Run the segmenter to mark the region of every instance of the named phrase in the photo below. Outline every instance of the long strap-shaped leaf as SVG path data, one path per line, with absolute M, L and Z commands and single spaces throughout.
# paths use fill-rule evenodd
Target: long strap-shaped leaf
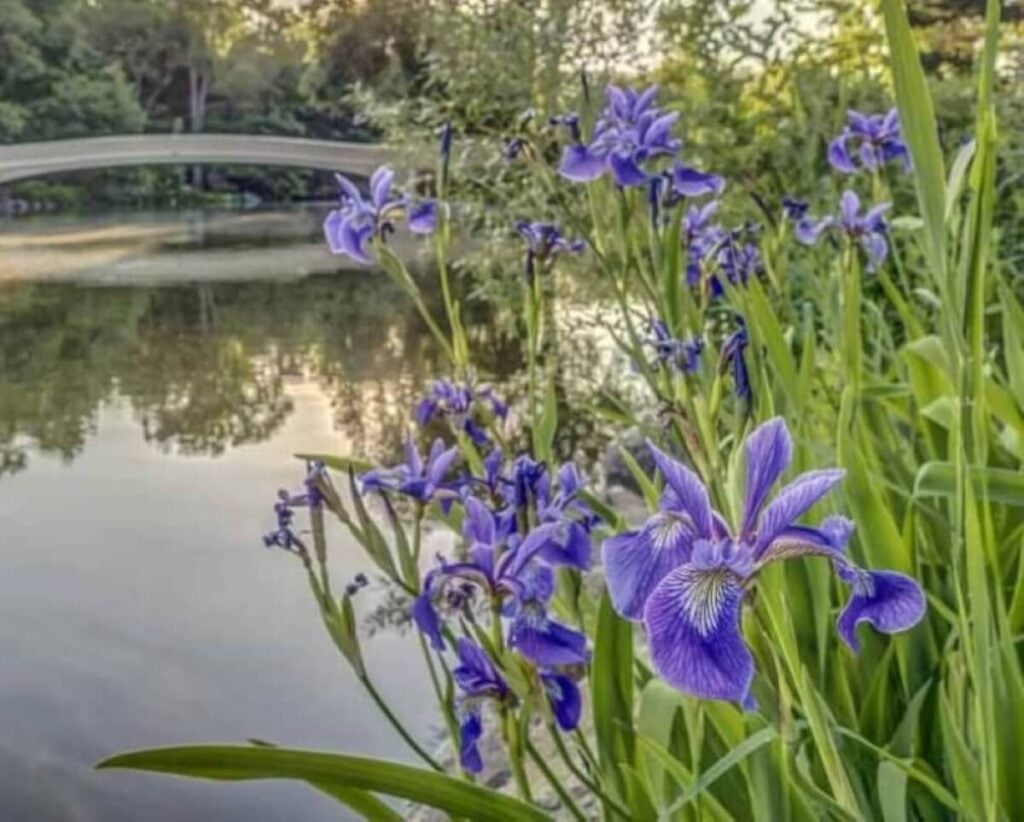
M 149 750 L 118 755 L 99 764 L 98 769 L 117 768 L 148 771 L 215 780 L 296 779 L 312 783 L 323 792 L 331 793 L 336 789 L 354 788 L 401 798 L 440 809 L 454 816 L 482 822 L 541 822 L 551 817 L 531 805 L 476 785 L 434 772 L 376 759 L 278 748 L 254 748 L 239 746 L 189 746 Z

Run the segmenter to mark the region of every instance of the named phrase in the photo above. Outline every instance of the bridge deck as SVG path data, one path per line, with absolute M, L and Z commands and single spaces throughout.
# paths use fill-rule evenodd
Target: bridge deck
M 51 174 L 78 170 L 159 164 L 165 165 L 220 164 L 277 166 L 346 172 L 365 176 L 378 166 L 396 160 L 397 152 L 388 146 L 268 136 L 205 134 L 175 134 L 171 135 L 139 135 L 91 138 L 8 145 L 0 145 L 0 184 Z

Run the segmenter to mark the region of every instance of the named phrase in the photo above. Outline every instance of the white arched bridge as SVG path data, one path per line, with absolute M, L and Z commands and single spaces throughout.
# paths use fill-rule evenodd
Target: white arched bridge
M 247 165 L 278 166 L 368 175 L 379 165 L 394 161 L 397 152 L 387 146 L 285 137 L 217 134 L 172 134 L 168 135 L 137 135 L 76 139 L 7 145 L 0 145 L 0 185 L 34 177 L 80 170 L 149 165 Z

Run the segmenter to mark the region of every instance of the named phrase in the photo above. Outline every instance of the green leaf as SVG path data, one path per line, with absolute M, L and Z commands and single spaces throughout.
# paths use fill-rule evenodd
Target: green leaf
M 926 257 L 932 270 L 944 288 L 947 263 L 945 247 L 945 171 L 932 100 L 902 0 L 881 0 L 889 52 L 890 62 L 902 132 L 911 154 L 920 211 L 924 221 Z
M 320 462 L 329 468 L 346 472 L 351 470 L 357 473 L 361 473 L 369 470 L 374 467 L 373 463 L 361 458 L 315 453 L 298 453 L 294 455 L 298 460 Z
M 972 466 L 968 471 L 976 493 L 979 497 L 984 493 L 989 500 L 1018 507 L 1024 507 L 1024 472 L 981 466 Z M 915 481 L 914 496 L 953 496 L 956 492 L 956 466 L 949 462 L 929 462 L 920 468 Z
M 355 789 L 385 794 L 436 808 L 456 816 L 484 822 L 538 822 L 551 819 L 537 808 L 491 790 L 438 773 L 377 759 L 277 748 L 253 748 L 238 746 L 189 746 L 134 752 L 116 756 L 99 764 L 100 769 L 127 769 L 163 773 L 222 781 L 269 779 L 297 779 L 312 783 L 324 791 Z
M 703 793 L 718 779 L 741 761 L 777 738 L 779 734 L 774 727 L 768 726 L 750 735 L 712 765 L 703 771 L 684 793 L 674 802 L 664 816 L 672 816 L 680 809 Z
M 976 144 L 972 139 L 960 148 L 950 168 L 946 191 L 945 212 L 945 219 L 948 224 L 951 220 L 954 210 L 963 192 L 967 172 L 976 150 Z
M 625 798 L 627 794 L 620 763 L 632 763 L 634 759 L 633 709 L 633 628 L 631 623 L 623 619 L 614 611 L 608 593 L 604 592 L 600 600 L 595 636 L 591 682 L 592 694 L 592 706 L 599 762 L 605 782 L 616 787 L 620 797 Z
M 619 447 L 619 452 L 622 459 L 634 480 L 638 485 L 649 509 L 653 510 L 657 508 L 660 494 L 654 482 L 650 479 L 630 452 L 624 447 Z
M 881 806 L 884 822 L 906 822 L 906 798 L 908 777 L 905 771 L 890 761 L 883 761 L 879 764 L 877 777 L 879 801 Z
M 553 458 L 553 445 L 558 423 L 557 408 L 557 399 L 554 381 L 550 380 L 547 385 L 542 410 L 536 425 L 532 431 L 532 441 L 534 454 L 537 459 L 550 464 Z

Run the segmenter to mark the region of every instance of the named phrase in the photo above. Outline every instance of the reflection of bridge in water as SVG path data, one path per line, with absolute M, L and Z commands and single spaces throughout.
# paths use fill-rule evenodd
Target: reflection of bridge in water
M 285 137 L 209 134 L 173 134 L 169 135 L 137 135 L 78 139 L 8 145 L 0 145 L 0 185 L 34 177 L 80 170 L 149 165 L 189 165 L 202 164 L 278 166 L 369 175 L 377 166 L 395 160 L 396 152 L 387 146 Z

